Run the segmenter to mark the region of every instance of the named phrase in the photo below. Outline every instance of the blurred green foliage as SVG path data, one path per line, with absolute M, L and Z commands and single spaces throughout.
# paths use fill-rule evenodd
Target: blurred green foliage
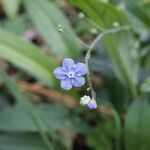
M 65 0 L 0 0 L 0 150 L 48 150 L 64 150 L 68 149 L 97 150 L 150 150 L 150 55 L 150 2 L 146 0 Z M 104 37 L 95 48 L 90 61 L 90 69 L 99 107 L 98 111 L 91 111 L 78 105 L 79 98 L 88 93 L 86 89 L 87 85 L 81 88 L 72 90 L 67 92 L 61 90 L 56 80 L 53 75 L 54 68 L 60 64 L 63 58 L 70 57 L 74 59 L 83 61 L 87 50 L 79 39 L 90 45 L 95 37 L 104 30 L 125 26 L 131 28 L 127 31 L 121 31 Z M 64 27 L 64 32 L 60 33 L 57 30 L 60 25 Z M 85 13 L 85 18 L 79 18 L 79 12 Z

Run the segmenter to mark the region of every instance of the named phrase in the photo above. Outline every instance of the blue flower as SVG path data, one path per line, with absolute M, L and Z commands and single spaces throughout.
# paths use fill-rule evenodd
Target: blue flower
M 84 85 L 85 83 L 85 78 L 83 77 L 81 77 L 87 73 L 87 68 L 85 64 L 83 63 L 79 63 L 75 64 L 73 60 L 69 58 L 66 58 L 63 60 L 62 67 L 58 67 L 54 70 L 54 74 L 56 78 L 61 80 L 61 87 L 65 90 L 69 90 L 73 87 L 71 86 L 79 87 Z

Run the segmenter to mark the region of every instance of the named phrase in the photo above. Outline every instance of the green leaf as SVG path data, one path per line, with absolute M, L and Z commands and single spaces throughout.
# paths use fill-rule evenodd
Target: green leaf
M 65 147 L 60 136 L 57 136 L 57 135 L 49 122 L 47 122 L 48 119 L 51 123 L 50 116 L 50 114 L 47 115 L 48 118 L 46 120 L 42 119 L 45 118 L 46 113 L 44 113 L 44 109 L 46 111 L 48 111 L 49 107 L 45 108 L 42 108 L 43 112 L 42 113 L 38 113 L 38 111 L 36 111 L 30 102 L 30 100 L 22 94 L 18 88 L 13 83 L 9 78 L 5 72 L 3 72 L 0 68 L 0 76 L 4 81 L 4 82 L 9 90 L 17 101 L 17 105 L 22 108 L 20 113 L 18 110 L 15 114 L 13 111 L 9 110 L 8 109 L 5 113 L 4 111 L 4 117 L 2 114 L 2 118 L 5 124 L 2 125 L 2 126 L 5 132 L 8 128 L 11 130 L 13 126 L 16 129 L 17 126 L 18 128 L 18 124 L 15 124 L 16 121 L 19 120 L 21 125 L 20 130 L 23 129 L 25 129 L 25 126 L 26 124 L 28 128 L 28 132 L 29 130 L 30 132 L 29 127 L 32 127 L 32 129 L 30 128 L 32 131 L 38 131 L 41 137 L 47 146 L 49 150 L 54 150 L 53 145 L 50 141 L 47 136 L 47 133 L 44 131 L 48 131 L 49 134 L 50 132 L 51 137 L 55 139 L 56 141 L 60 142 L 63 147 Z M 82 126 L 82 124 L 80 124 L 80 121 L 77 117 L 74 123 L 78 127 Z M 71 125 L 69 124 L 73 121 L 65 122 L 65 125 Z M 22 123 L 22 119 L 26 120 L 25 125 L 23 125 Z M 9 122 L 12 126 L 6 126 L 6 129 L 5 126 L 8 122 L 9 125 Z M 25 111 L 29 118 L 25 118 L 26 116 L 24 113 Z M 83 128 L 86 129 L 84 125 L 83 123 Z M 11 119 L 7 119 L 10 117 L 11 114 Z M 54 112 L 52 116 L 55 116 Z M 58 124 L 62 124 L 62 120 L 61 122 Z M 61 117 L 61 114 L 57 115 L 59 116 L 60 115 Z M 62 114 L 65 112 L 61 112 Z M 30 121 L 31 119 L 32 121 L 32 123 Z M 20 115 L 23 114 L 22 116 Z M 8 115 L 7 117 L 5 116 Z M 34 122 L 34 127 L 33 124 Z M 43 117 L 42 115 L 43 113 Z M 13 118 L 14 116 L 14 120 Z M 55 125 L 56 127 L 56 124 Z
M 150 6 L 150 1 L 148 0 L 146 0 L 148 1 L 144 3 L 143 8 L 147 14 L 149 14 Z
M 116 77 L 112 68 L 111 63 L 104 59 L 105 60 L 102 60 L 98 58 L 94 58 L 96 57 L 92 58 L 91 59 L 91 64 L 90 62 L 91 71 L 97 72 L 98 73 L 104 77 L 109 78 L 115 78 Z
M 32 122 L 31 118 L 29 118 L 25 110 L 22 109 L 22 107 L 6 107 L 8 108 L 4 108 L 1 112 L 0 114 L 1 122 L 0 127 L 0 131 L 7 132 L 20 132 L 37 131 L 37 129 L 33 122 Z
M 115 136 L 114 135 L 116 130 L 114 130 L 115 126 L 113 121 L 109 118 L 108 118 L 104 120 L 100 123 L 100 124 L 95 127 L 92 128 L 91 131 L 86 140 L 86 142 L 88 145 L 90 147 L 95 150 L 110 150 L 113 146 L 114 142 L 113 144 L 112 141 L 111 137 Z
M 45 145 L 42 140 L 41 140 L 37 134 L 21 133 L 12 133 L 8 134 L 5 133 L 1 134 L 0 135 L 0 149 L 5 150 L 11 150 L 9 149 L 14 150 L 47 150 L 46 146 Z
M 27 23 L 26 18 L 22 15 L 15 17 L 12 19 L 6 19 L 2 21 L 1 22 L 2 28 L 7 30 L 10 31 L 11 31 L 20 35 L 24 32 L 28 31 L 27 30 Z
M 138 66 L 136 58 L 136 52 L 134 48 L 134 43 L 133 36 L 131 31 L 124 31 L 114 34 L 105 36 L 105 42 L 108 49 L 108 53 L 113 63 L 113 66 L 119 79 L 126 85 L 134 98 L 136 97 L 136 90 L 135 86 L 137 82 L 137 66 Z M 120 11 L 115 8 L 115 6 L 108 4 L 103 3 L 98 0 L 81 0 L 83 1 L 77 0 L 72 1 L 70 0 L 66 0 L 68 1 L 72 4 L 84 11 L 90 18 L 102 28 L 104 29 L 108 29 L 113 28 L 113 23 L 118 22 L 120 26 L 130 26 L 130 24 L 126 16 Z
M 20 4 L 21 0 L 1 0 L 1 2 L 8 17 L 11 18 L 12 18 L 16 16 L 19 9 Z
M 127 10 L 124 10 L 126 15 L 128 16 L 128 18 L 132 24 L 133 28 L 134 31 L 140 35 L 140 39 L 143 40 L 147 39 L 149 35 L 150 31 L 146 25 L 138 18 L 132 14 L 132 13 Z
M 66 109 L 62 107 L 58 106 L 48 105 L 42 104 L 44 105 L 41 105 L 34 107 L 35 110 L 38 115 L 42 120 L 43 123 L 52 128 L 55 130 L 60 130 L 67 129 L 71 131 L 77 132 L 86 133 L 88 129 L 88 126 L 76 115 L 70 115 L 70 112 Z M 0 114 L 0 118 L 1 122 L 0 127 L 0 131 L 7 132 L 29 132 L 27 131 L 33 132 L 37 132 L 37 128 L 36 127 L 32 121 L 28 116 L 26 113 L 26 111 L 22 110 L 22 107 L 16 106 L 14 107 L 9 107 L 2 110 Z M 48 131 L 45 127 L 45 131 L 47 131 L 48 133 Z
M 150 33 L 150 16 L 148 12 L 146 12 L 146 8 L 143 8 L 145 7 L 139 4 L 141 3 L 137 2 L 136 2 L 132 0 L 125 0 L 123 1 L 125 5 L 125 9 L 123 10 L 132 24 L 133 28 L 133 30 L 137 32 L 140 36 L 141 40 L 149 39 L 148 38 Z M 149 5 L 147 4 L 146 4 L 147 6 Z
M 24 0 L 24 3 L 26 7 L 28 13 L 31 19 L 31 21 L 35 27 L 43 37 L 48 45 L 51 46 L 52 50 L 56 52 L 57 54 L 58 55 L 62 57 L 74 57 L 79 55 L 79 50 L 76 42 L 75 35 L 75 34 L 68 21 L 64 15 L 62 13 L 56 6 L 54 3 L 47 0 L 34 0 L 30 1 L 28 0 Z M 57 32 L 57 28 L 60 24 L 67 30 L 62 33 Z
M 109 126 L 107 123 L 104 123 L 96 127 L 92 130 L 90 135 L 87 137 L 86 141 L 87 145 L 92 149 L 97 150 L 101 149 L 99 150 L 110 150 L 112 146 L 112 145 L 111 141 L 109 137 L 111 137 L 113 134 L 112 126 L 111 122 Z M 111 124 L 111 128 L 110 126 Z M 99 134 L 100 133 L 102 134 Z
M 147 78 L 141 86 L 141 91 L 144 92 L 150 92 L 150 77 L 147 77 Z
M 7 100 L 3 95 L 4 94 L 0 94 L 0 110 L 8 106 L 8 100 L 7 102 L 8 98 Z
M 118 113 L 115 109 L 113 109 L 113 113 L 115 124 L 116 133 L 116 137 L 118 140 L 121 136 L 121 119 Z
M 123 1 L 125 5 L 128 10 L 129 11 L 140 20 L 148 27 L 150 27 L 150 16 L 139 3 L 134 1 L 135 0 L 123 0 Z
M 150 105 L 148 101 L 148 99 L 142 98 L 139 100 L 134 102 L 130 108 L 129 109 L 128 113 L 126 117 L 125 130 L 125 141 L 127 150 L 136 150 L 134 149 L 141 150 L 146 150 L 150 149 L 150 116 Z
M 5 31 L 1 29 L 0 30 L 0 58 L 2 58 L 12 63 L 18 67 L 24 70 L 32 75 L 38 79 L 42 81 L 47 85 L 49 86 L 53 86 L 55 83 L 54 75 L 53 74 L 53 70 L 55 66 L 53 62 L 45 55 L 41 52 L 40 53 L 40 49 L 33 45 L 22 40 L 17 36 L 14 34 L 10 32 Z
M 70 111 L 63 107 L 50 105 L 46 105 L 42 104 L 44 105 L 38 105 L 40 106 L 36 107 L 36 111 L 42 119 L 44 123 L 48 126 L 52 127 L 54 129 L 60 129 L 62 130 L 66 128 L 67 129 L 76 132 L 87 133 L 88 129 L 89 129 L 85 122 L 81 119 L 80 118 L 80 117 L 75 114 L 70 114 Z
M 105 29 L 108 29 L 113 27 L 113 23 L 116 22 L 117 22 L 121 25 L 129 25 L 129 23 L 127 19 L 122 12 L 116 9 L 113 5 L 100 2 L 99 0 L 95 0 L 91 2 L 90 0 L 81 0 L 83 1 L 77 0 L 73 1 L 69 0 L 66 1 L 70 2 L 73 5 L 80 8 L 82 10 L 94 21 L 100 26 Z M 108 17 L 104 17 L 104 13 L 105 11 L 105 16 L 108 15 L 106 16 Z
M 5 84 L 12 94 L 16 99 L 18 103 L 18 105 L 22 106 L 22 107 L 26 112 L 32 121 L 35 125 L 38 130 L 38 132 L 45 143 L 45 144 L 49 150 L 54 150 L 53 145 L 49 140 L 45 132 L 46 126 L 41 120 L 41 119 L 35 112 L 33 107 L 28 98 L 24 96 L 11 80 L 10 80 L 8 75 L 0 69 L 0 76 L 4 81 Z M 50 130 L 52 135 L 53 132 Z

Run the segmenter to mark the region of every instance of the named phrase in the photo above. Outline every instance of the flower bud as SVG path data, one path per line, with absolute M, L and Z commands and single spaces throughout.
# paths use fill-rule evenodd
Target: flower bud
M 87 105 L 89 109 L 96 109 L 97 108 L 97 104 L 96 100 L 93 99 L 91 100 L 90 101 Z
M 80 101 L 80 105 L 84 106 L 85 105 L 89 103 L 91 99 L 90 97 L 85 95 L 86 96 L 81 97 Z
M 113 22 L 113 26 L 115 27 L 119 27 L 120 26 L 119 22 L 115 22 L 117 21 Z
M 85 14 L 81 12 L 78 14 L 79 19 L 83 19 L 85 16 Z
M 59 26 L 58 24 L 57 31 L 60 32 L 64 32 L 64 26 L 60 24 Z
M 99 32 L 98 31 L 97 29 L 93 27 L 93 28 L 90 29 L 90 32 L 94 35 L 95 35 Z

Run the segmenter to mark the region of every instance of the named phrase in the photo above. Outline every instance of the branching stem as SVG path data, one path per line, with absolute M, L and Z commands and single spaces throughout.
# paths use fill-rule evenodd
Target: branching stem
M 88 49 L 86 55 L 85 59 L 85 63 L 87 67 L 87 77 L 89 88 L 91 92 L 91 95 L 92 99 L 96 99 L 96 92 L 95 92 L 93 87 L 92 82 L 90 75 L 89 64 L 89 60 L 91 56 L 92 51 L 95 47 L 98 42 L 106 35 L 109 34 L 113 34 L 119 32 L 123 30 L 128 30 L 131 28 L 128 26 L 121 26 L 123 27 L 119 27 L 106 30 L 100 33 L 91 44 Z
M 89 65 L 89 60 L 91 56 L 92 51 L 100 40 L 106 35 L 111 34 L 112 34 L 122 31 L 128 30 L 132 27 L 126 26 L 120 26 L 116 27 L 106 30 L 105 30 L 98 26 L 93 22 L 87 18 L 85 18 L 85 19 L 100 30 L 103 31 L 99 34 L 98 35 L 91 44 L 89 47 L 87 44 L 86 44 L 75 35 L 63 27 L 63 25 L 59 25 L 57 29 L 60 32 L 64 32 L 64 31 L 68 32 L 71 36 L 75 38 L 86 48 L 87 48 L 87 51 L 85 59 L 85 63 L 87 67 L 87 77 L 89 89 L 91 92 L 91 97 L 92 99 L 96 99 L 96 92 L 95 92 L 93 87 L 91 78 L 90 74 Z

